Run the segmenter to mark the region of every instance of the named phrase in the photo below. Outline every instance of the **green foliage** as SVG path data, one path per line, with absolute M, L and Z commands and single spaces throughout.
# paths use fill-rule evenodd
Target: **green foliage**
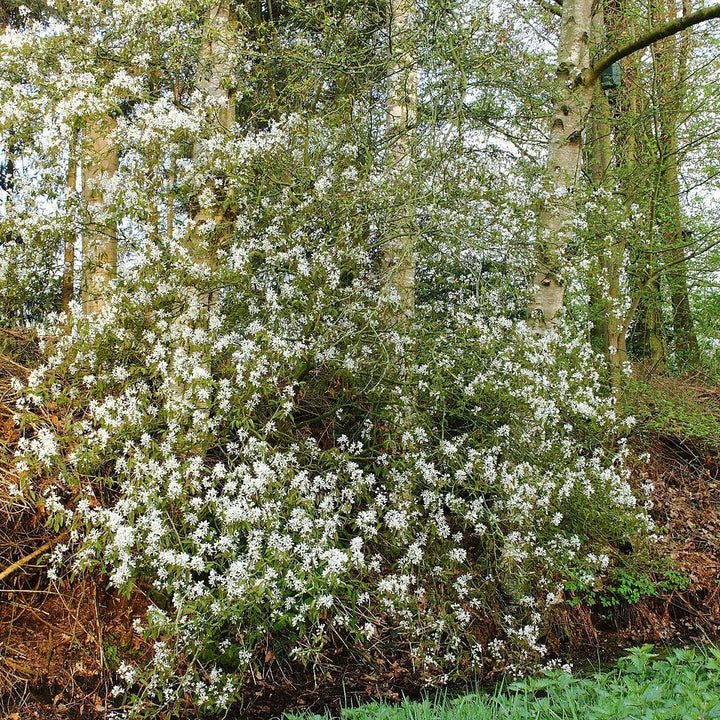
M 695 448 L 714 451 L 720 447 L 720 399 L 707 390 L 705 386 L 677 379 L 670 381 L 648 381 L 629 380 L 624 390 L 623 399 L 626 414 L 633 415 L 637 421 L 636 435 L 646 440 L 659 436 L 664 438 L 673 437 Z
M 106 667 L 114 671 L 117 669 L 121 662 L 121 654 L 122 650 L 118 646 L 117 641 L 111 636 L 103 640 L 103 648 L 105 663 Z
M 716 286 L 711 285 L 697 287 L 691 299 L 692 303 L 693 315 L 699 343 L 703 351 L 703 361 L 704 370 L 710 381 L 716 384 L 720 381 L 720 324 L 718 320 L 720 316 L 720 292 Z M 714 273 L 715 277 L 720 269 L 720 253 L 716 249 L 706 261 L 707 268 L 705 272 L 709 275 Z
M 662 591 L 668 593 L 675 591 L 681 592 L 689 588 L 691 582 L 690 578 L 682 573 L 675 570 L 669 569 L 664 572 L 664 577 L 658 581 L 657 587 Z
M 576 575 L 564 585 L 569 594 L 568 603 L 572 607 L 584 602 L 591 606 L 598 606 L 602 608 L 611 608 L 623 605 L 633 605 L 648 597 L 655 597 L 687 589 L 691 580 L 685 575 L 672 568 L 663 567 L 656 561 L 636 558 L 631 566 L 611 568 L 606 577 L 591 585 L 581 575 Z
M 444 698 L 434 703 L 428 700 L 417 702 L 406 701 L 396 707 L 378 703 L 343 710 L 341 720 L 639 720 L 709 720 L 720 717 L 720 650 L 714 648 L 676 649 L 666 652 L 646 645 L 630 650 L 626 657 L 620 660 L 615 670 L 597 673 L 587 678 L 575 677 L 565 672 L 549 671 L 540 676 L 507 685 L 501 684 L 494 694 L 478 693 L 454 699 Z M 325 720 L 321 715 L 286 715 L 286 720 Z
M 626 604 L 630 605 L 638 603 L 643 597 L 656 596 L 660 590 L 680 588 L 686 586 L 687 579 L 678 573 L 669 576 L 664 573 L 661 580 L 657 581 L 648 574 L 630 572 L 621 568 L 611 570 L 605 590 L 598 598 L 600 604 L 606 607 L 615 606 L 621 604 Z
M 429 676 L 456 676 L 493 658 L 500 664 L 532 662 L 543 655 L 543 618 L 572 566 L 581 565 L 590 584 L 609 567 L 605 549 L 643 536 L 649 521 L 631 488 L 613 400 L 604 391 L 585 342 L 554 333 L 536 339 L 523 324 L 492 314 L 471 295 L 419 305 L 412 333 L 388 332 L 378 318 L 377 300 L 333 280 L 346 271 L 368 275 L 359 244 L 344 256 L 341 193 L 307 192 L 302 209 L 279 207 L 299 228 L 292 239 L 282 234 L 265 243 L 263 259 L 249 256 L 247 239 L 238 236 L 228 250 L 240 265 L 215 269 L 226 289 L 201 336 L 191 302 L 176 290 L 188 279 L 168 261 L 170 282 L 158 289 L 154 256 L 121 283 L 99 319 L 76 318 L 71 334 L 58 333 L 45 365 L 34 372 L 20 404 L 29 425 L 16 462 L 28 500 L 50 471 L 58 479 L 42 498 L 57 527 L 71 525 L 78 535 L 72 558 L 54 557 L 54 565 L 104 572 L 120 592 L 142 591 L 153 601 L 142 628 L 155 649 L 151 661 L 123 672 L 125 698 L 139 713 L 162 706 L 175 710 L 189 694 L 204 712 L 213 713 L 239 699 L 253 671 L 263 672 L 269 645 L 277 659 L 314 663 L 337 638 L 360 654 L 370 641 L 392 649 L 410 646 Z M 53 402 L 74 420 L 59 428 L 42 427 L 35 408 Z M 337 204 L 322 241 L 300 231 L 312 227 L 335 197 Z M 492 646 L 477 643 L 477 629 L 493 622 L 502 629 Z M 272 304 L 256 302 L 279 286 L 280 275 L 285 285 Z M 211 387 L 212 413 L 200 411 Z M 315 252 L 289 254 L 307 241 Z

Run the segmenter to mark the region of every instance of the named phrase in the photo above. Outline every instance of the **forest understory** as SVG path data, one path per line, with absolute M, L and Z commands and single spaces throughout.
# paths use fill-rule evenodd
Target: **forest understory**
M 659 529 L 656 553 L 661 562 L 644 574 L 641 568 L 628 572 L 605 589 L 604 600 L 571 593 L 554 607 L 545 638 L 552 656 L 571 663 L 578 671 L 614 661 L 630 647 L 646 643 L 677 646 L 720 640 L 720 448 L 694 432 L 683 412 L 720 424 L 720 386 L 709 384 L 698 376 L 655 378 L 625 400 L 640 418 L 631 437 L 634 482 L 654 485 L 652 515 Z M 107 579 L 96 574 L 48 580 L 45 558 L 59 536 L 48 528 L 43 513 L 4 512 L 0 520 L 0 715 L 7 720 L 105 718 L 112 707 L 111 693 L 117 667 L 124 658 L 137 662 L 151 650 L 133 630 L 132 619 L 142 614 L 147 604 L 139 591 L 129 599 L 109 590 Z M 419 697 L 427 687 L 406 653 L 370 646 L 363 658 L 339 645 L 326 651 L 321 663 L 310 666 L 277 661 L 269 648 L 265 657 L 265 673 L 247 685 L 242 706 L 230 711 L 229 717 L 280 718 L 287 710 L 338 711 L 341 706 L 371 700 L 397 701 L 405 697 Z M 0 355 L 0 441 L 5 459 L 12 457 L 19 435 L 14 421 L 12 377 L 24 380 L 39 357 L 36 338 L 29 331 L 2 329 L 4 349 L 14 352 Z M 494 671 L 447 689 L 460 691 L 477 683 L 493 683 Z M 54 415 L 46 420 L 58 426 L 64 419 Z M 7 465 L 0 468 L 0 476 L 13 472 Z M 12 507 L 12 498 L 4 498 L 4 507 Z

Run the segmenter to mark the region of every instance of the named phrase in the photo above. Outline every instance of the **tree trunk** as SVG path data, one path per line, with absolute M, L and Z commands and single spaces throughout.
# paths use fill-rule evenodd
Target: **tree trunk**
M 200 51 L 199 71 L 195 87 L 208 99 L 210 107 L 210 120 L 226 131 L 230 130 L 235 121 L 235 109 L 231 91 L 228 86 L 231 69 L 231 58 L 228 49 L 232 46 L 235 20 L 227 2 L 220 2 L 210 8 L 207 13 L 205 38 Z M 208 208 L 198 202 L 192 214 L 196 228 L 191 250 L 194 258 L 199 263 L 214 266 L 216 248 L 220 235 L 225 231 L 223 210 L 218 200 L 214 183 L 210 182 L 206 188 L 209 196 L 213 198 L 213 206 Z M 203 151 L 203 144 L 200 140 L 193 146 L 193 161 L 200 162 Z M 210 291 L 201 298 L 202 304 L 211 309 L 215 301 L 214 293 Z
M 84 314 L 95 314 L 100 312 L 103 304 L 103 297 L 108 281 L 115 276 L 117 268 L 117 243 L 115 222 L 106 217 L 106 205 L 103 184 L 106 180 L 114 175 L 118 167 L 118 156 L 117 149 L 108 137 L 117 125 L 112 118 L 106 116 L 88 125 L 85 134 L 85 143 L 88 149 L 86 160 L 83 164 L 82 181 L 82 194 L 88 208 L 91 218 L 83 233 L 82 252 L 82 280 L 81 297 Z
M 69 321 L 70 315 L 70 304 L 74 295 L 75 233 L 71 228 L 64 239 L 64 256 L 61 301 L 61 308 Z M 71 207 L 76 208 L 74 202 L 77 190 L 77 134 L 74 133 L 70 141 L 68 168 L 66 181 Z
M 574 195 L 582 154 L 582 137 L 593 94 L 595 81 L 590 66 L 589 42 L 592 20 L 592 0 L 565 0 L 562 6 L 561 30 L 558 51 L 556 72 L 560 83 L 553 107 L 548 156 L 543 180 L 544 196 L 539 218 L 539 235 L 536 246 L 535 291 L 529 310 L 534 329 L 540 333 L 553 326 L 564 301 L 565 287 L 563 272 L 565 250 L 574 232 L 574 222 L 577 214 Z
M 689 48 L 688 38 L 682 38 L 678 44 L 672 37 L 657 43 L 654 47 L 656 90 L 656 110 L 659 129 L 659 148 L 662 177 L 660 197 L 659 227 L 664 246 L 668 248 L 666 255 L 669 267 L 665 274 L 670 293 L 675 356 L 678 368 L 689 368 L 699 364 L 699 351 L 690 304 L 684 248 L 686 237 L 683 228 L 680 194 L 677 128 L 683 103 L 684 87 Z M 675 19 L 677 12 L 674 0 L 667 0 L 666 7 L 668 19 Z M 655 9 L 658 15 L 663 10 L 661 5 Z
M 588 315 L 591 324 L 590 333 L 591 344 L 596 351 L 607 354 L 608 348 L 609 326 L 611 309 L 607 295 L 607 286 L 612 274 L 611 259 L 613 247 L 608 245 L 608 226 L 612 229 L 613 221 L 609 222 L 607 206 L 601 204 L 601 212 L 594 211 L 589 218 L 589 230 L 592 237 L 592 245 L 598 249 L 598 261 L 596 266 L 597 278 L 588 277 L 587 289 L 589 298 Z M 610 106 L 603 90 L 598 83 L 596 87 L 590 112 L 589 150 L 586 161 L 589 167 L 589 175 L 594 190 L 605 190 L 611 187 L 610 169 L 612 156 L 610 118 Z
M 616 391 L 621 387 L 624 367 L 627 360 L 627 332 L 635 310 L 629 316 L 623 312 L 621 277 L 632 228 L 632 205 L 638 201 L 638 189 L 635 176 L 636 166 L 638 123 L 638 56 L 630 56 L 621 60 L 621 86 L 615 91 L 609 91 L 607 95 L 617 178 L 617 185 L 623 197 L 625 229 L 619 230 L 613 238 L 611 247 L 606 249 L 608 293 L 607 299 L 606 346 L 611 385 Z M 604 15 L 608 39 L 613 44 L 617 44 L 618 37 L 633 30 L 628 26 L 628 0 L 607 1 Z
M 233 44 L 236 21 L 228 2 L 219 2 L 208 10 L 206 20 L 206 34 L 200 51 L 199 71 L 195 87 L 211 100 L 215 107 L 211 117 L 225 130 L 230 130 L 235 120 L 235 110 L 229 83 L 232 72 L 232 58 L 229 49 Z
M 666 165 L 664 169 L 664 192 L 668 214 L 663 220 L 664 226 L 662 230 L 665 247 L 669 248 L 667 254 L 669 268 L 664 272 L 670 292 L 674 345 L 677 364 L 679 368 L 689 368 L 697 366 L 699 362 L 699 351 L 690 304 L 684 246 L 687 237 L 683 230 L 679 196 L 680 190 L 678 176 L 677 153 L 677 138 L 674 126 L 670 127 L 664 137 L 662 143 L 666 156 Z M 661 117 L 666 115 L 666 109 L 660 109 Z
M 554 103 L 547 162 L 544 175 L 544 196 L 539 218 L 539 235 L 536 245 L 535 291 L 529 310 L 532 326 L 539 335 L 556 323 L 556 317 L 564 302 L 565 287 L 562 273 L 568 241 L 574 234 L 573 222 L 576 215 L 574 195 L 582 153 L 582 135 L 594 88 L 604 69 L 629 56 L 697 24 L 720 17 L 720 3 L 653 26 L 639 36 L 603 56 L 591 67 L 588 45 L 592 29 L 593 0 L 563 0 L 562 5 L 557 72 L 561 85 Z
M 389 168 L 396 182 L 403 190 L 396 195 L 405 199 L 397 205 L 389 222 L 382 255 L 382 267 L 385 285 L 384 290 L 387 299 L 398 303 L 399 324 L 406 324 L 414 313 L 415 293 L 415 247 L 416 229 L 414 215 L 415 211 L 412 193 L 415 166 L 413 157 L 412 132 L 417 120 L 417 79 L 416 60 L 412 48 L 413 27 L 416 11 L 414 0 L 391 0 L 389 10 L 390 59 L 388 71 L 387 132 L 389 147 Z
M 206 118 L 214 131 L 219 128 L 229 133 L 235 121 L 234 99 L 231 91 L 232 61 L 231 49 L 235 42 L 236 21 L 228 2 L 219 2 L 209 8 L 206 15 L 204 38 L 200 49 L 196 87 L 203 97 L 207 113 Z M 194 196 L 189 210 L 194 226 L 189 243 L 189 252 L 195 266 L 211 270 L 215 267 L 217 248 L 228 229 L 223 204 L 223 198 L 218 197 L 218 188 L 215 177 L 209 177 L 205 186 Z M 196 340 L 191 340 L 182 348 L 178 348 L 174 361 L 174 376 L 171 389 L 174 399 L 196 410 L 196 423 L 201 417 L 208 418 L 212 400 L 210 393 L 188 397 L 189 378 L 211 381 L 212 375 L 212 358 L 210 349 Z M 210 287 L 202 287 L 206 277 L 213 273 L 201 272 L 197 287 L 187 287 L 186 296 L 194 328 L 201 331 L 192 337 L 202 337 L 208 330 L 210 316 L 217 302 L 216 292 Z M 211 159 L 207 161 L 203 154 L 215 152 L 199 138 L 193 146 L 192 161 L 199 165 L 211 166 Z M 168 233 L 172 226 L 172 211 L 169 206 Z
M 635 324 L 633 331 L 635 348 L 640 360 L 641 374 L 648 376 L 657 373 L 664 373 L 667 365 L 667 350 L 664 332 L 662 314 L 662 297 L 659 277 L 651 267 L 639 276 L 640 285 L 643 289 L 638 290 L 642 297 L 637 310 Z
M 629 318 L 634 315 L 634 323 L 631 334 L 634 352 L 639 361 L 638 369 L 641 375 L 648 376 L 657 372 L 664 372 L 667 362 L 667 351 L 663 320 L 663 303 L 661 282 L 662 268 L 660 257 L 662 246 L 657 237 L 656 226 L 662 175 L 652 137 L 652 131 L 645 130 L 639 150 L 640 164 L 646 168 L 645 174 L 647 178 L 643 188 L 647 194 L 648 214 L 645 230 L 645 243 L 639 247 L 633 264 L 632 275 L 635 291 L 635 297 L 628 313 Z

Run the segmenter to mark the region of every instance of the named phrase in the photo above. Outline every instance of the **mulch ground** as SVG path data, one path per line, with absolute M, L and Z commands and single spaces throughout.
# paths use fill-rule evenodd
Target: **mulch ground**
M 124 653 L 136 657 L 144 651 L 141 640 L 132 633 L 132 618 L 142 613 L 145 604 L 141 596 L 129 601 L 108 592 L 103 582 L 89 576 L 75 581 L 49 582 L 40 556 L 26 562 L 2 579 L 2 571 L 54 538 L 39 520 L 21 506 L 0 514 L 0 717 L 9 720 L 68 720 L 106 717 L 113 678 L 110 670 Z M 677 644 L 720 638 L 720 448 L 710 452 L 675 437 L 651 437 L 652 462 L 636 467 L 637 481 L 654 483 L 654 518 L 663 531 L 659 550 L 674 559 L 679 570 L 692 580 L 687 590 L 644 599 L 636 605 L 599 612 L 583 605 L 559 608 L 550 629 L 548 644 L 558 654 L 580 665 L 615 659 L 628 647 L 646 642 Z M 283 712 L 292 708 L 336 712 L 343 703 L 374 699 L 394 700 L 421 694 L 420 682 L 405 658 L 374 653 L 361 665 L 341 649 L 328 655 L 326 663 L 309 671 L 297 666 L 270 665 L 267 675 L 249 687 L 245 705 L 235 716 L 255 720 L 281 717 Z M 17 437 L 12 418 L 13 393 L 8 379 L 24 373 L 34 358 L 33 339 L 22 332 L 11 331 L 16 351 L 11 357 L 0 350 L 0 477 L 12 471 L 9 463 Z M 711 403 L 720 416 L 720 388 L 700 388 L 701 401 Z

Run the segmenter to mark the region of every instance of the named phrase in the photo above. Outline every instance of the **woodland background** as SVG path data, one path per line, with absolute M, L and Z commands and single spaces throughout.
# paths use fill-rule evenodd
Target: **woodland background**
M 0 433 L 1 450 L 3 697 L 8 711 L 163 716 L 270 714 L 303 703 L 336 703 L 342 683 L 366 697 L 561 666 L 588 644 L 610 656 L 631 640 L 715 636 L 718 628 L 718 448 L 720 444 L 720 274 L 718 6 L 639 0 L 356 0 L 350 1 L 40 0 L 0 3 Z

